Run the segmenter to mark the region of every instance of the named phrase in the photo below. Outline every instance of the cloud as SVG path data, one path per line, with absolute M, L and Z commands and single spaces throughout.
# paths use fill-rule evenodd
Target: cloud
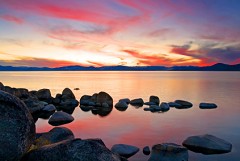
M 18 17 L 11 15 L 0 15 L 0 19 L 2 19 L 6 21 L 12 22 L 17 24 L 21 24 L 25 21 L 24 20 Z
M 17 56 L 15 55 L 2 52 L 0 52 L 1 57 L 0 60 L 0 64 L 4 66 L 22 66 L 39 67 L 59 67 L 64 66 L 79 65 L 86 66 L 86 64 L 83 64 L 76 62 L 61 60 L 50 59 L 44 58 L 37 58 L 22 56 Z
M 217 47 L 217 45 L 215 44 L 209 44 L 200 46 L 198 49 L 192 50 L 191 47 L 191 42 L 190 44 L 186 44 L 181 46 L 173 45 L 172 46 L 171 53 L 180 54 L 180 55 L 189 56 L 193 58 L 200 59 L 202 64 L 203 65 L 217 63 L 224 63 L 231 64 L 236 63 L 236 60 L 240 59 L 240 47 L 233 46 L 221 47 Z

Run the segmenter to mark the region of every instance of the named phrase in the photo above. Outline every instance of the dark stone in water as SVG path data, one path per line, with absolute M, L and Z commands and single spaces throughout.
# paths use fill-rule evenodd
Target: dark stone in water
M 119 102 L 124 102 L 128 104 L 130 103 L 130 99 L 128 98 L 122 98 L 124 99 L 120 99 Z
M 193 136 L 189 137 L 183 142 L 183 146 L 187 147 L 190 150 L 198 153 L 209 154 L 219 154 L 231 152 L 232 146 L 232 144 L 226 141 L 216 137 L 212 135 L 207 134 L 205 135 Z
M 193 104 L 187 101 L 181 100 L 175 100 L 175 103 L 182 105 L 179 107 L 174 106 L 176 107 L 174 108 L 181 109 L 185 109 L 190 108 L 194 105 Z
M 50 118 L 48 122 L 50 125 L 57 126 L 69 123 L 73 121 L 74 119 L 70 114 L 60 111 L 56 112 L 50 117 Z
M 152 102 L 156 104 L 157 105 L 159 105 L 160 101 L 160 100 L 158 96 L 150 96 L 149 101 L 150 102 Z
M 134 106 L 143 106 L 144 102 L 142 98 L 136 98 L 138 99 L 134 99 L 130 101 L 130 104 Z
M 150 154 L 150 150 L 149 146 L 145 146 L 143 149 L 143 154 L 148 155 Z
M 117 154 L 118 154 L 123 157 L 128 158 L 136 154 L 139 150 L 139 148 L 131 145 L 121 144 L 115 144 L 111 149 L 111 151 Z
M 185 147 L 172 143 L 165 143 L 161 144 L 158 144 L 153 146 L 152 149 L 151 156 L 148 161 L 188 161 L 188 151 Z
M 204 109 L 212 109 L 217 108 L 217 105 L 213 103 L 200 103 L 199 108 Z
M 35 136 L 35 124 L 33 119 L 28 109 L 24 103 L 21 100 L 14 96 L 10 94 L 3 91 L 0 91 L 0 160 L 3 161 L 19 161 L 23 154 L 27 152 L 34 140 Z

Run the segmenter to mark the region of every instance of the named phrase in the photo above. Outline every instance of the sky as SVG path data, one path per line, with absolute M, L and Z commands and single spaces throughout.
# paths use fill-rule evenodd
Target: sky
M 183 66 L 187 65 L 202 66 L 211 65 L 217 63 L 235 64 L 240 63 L 240 0 L 60 0 L 0 0 L 0 65 L 48 67 L 56 67 L 73 65 L 92 66 L 110 66 L 114 65 L 137 66 Z

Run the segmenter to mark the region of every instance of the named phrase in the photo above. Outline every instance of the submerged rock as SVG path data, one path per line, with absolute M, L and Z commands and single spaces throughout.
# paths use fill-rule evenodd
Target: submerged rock
M 159 105 L 160 101 L 160 100 L 158 96 L 150 96 L 149 101 L 150 102 L 152 102 L 156 104 L 157 105 Z
M 16 97 L 10 94 L 3 91 L 0 91 L 0 160 L 5 161 L 19 161 L 23 154 L 27 152 L 34 140 L 35 136 L 35 126 L 34 121 L 28 109 L 25 104 Z
M 145 146 L 143 149 L 143 154 L 148 155 L 150 154 L 150 150 L 149 146 Z
M 175 105 L 175 108 L 181 109 L 190 108 L 194 105 L 193 104 L 187 101 L 181 100 L 175 100 L 175 103 L 182 105 L 180 107 L 176 107 Z
M 217 108 L 217 105 L 213 103 L 200 103 L 199 108 L 204 109 L 210 109 Z
M 55 112 L 50 118 L 48 122 L 50 125 L 57 126 L 69 123 L 73 121 L 74 119 L 71 115 L 65 112 L 59 111 L 57 112 Z
M 219 154 L 231 152 L 232 146 L 232 144 L 226 141 L 216 137 L 215 136 L 206 134 L 206 135 L 193 136 L 189 137 L 183 142 L 183 146 L 187 147 L 190 150 L 198 153 L 209 154 Z
M 121 144 L 115 144 L 111 149 L 111 151 L 117 154 L 118 154 L 123 157 L 128 158 L 136 154 L 139 150 L 139 148 L 131 145 Z
M 134 99 L 130 101 L 130 104 L 134 106 L 143 106 L 144 102 L 142 98 L 136 98 L 138 99 Z
M 153 146 L 152 149 L 151 156 L 148 161 L 188 161 L 188 151 L 185 147 L 172 143 L 165 143 L 161 144 L 158 144 Z
M 87 140 L 73 139 L 75 140 L 68 140 L 57 143 L 51 145 L 47 145 L 37 149 L 31 151 L 26 154 L 22 161 L 121 161 L 120 157 L 109 150 L 100 139 L 96 140 L 91 139 Z
M 156 103 L 152 102 L 144 102 L 145 105 L 150 105 L 148 106 L 154 105 L 158 105 Z

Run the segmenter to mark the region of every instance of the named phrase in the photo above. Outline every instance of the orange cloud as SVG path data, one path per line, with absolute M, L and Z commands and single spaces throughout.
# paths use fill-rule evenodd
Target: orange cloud
M 9 15 L 0 15 L 0 19 L 1 19 L 11 22 L 18 24 L 22 24 L 24 21 L 24 20 L 15 16 Z

